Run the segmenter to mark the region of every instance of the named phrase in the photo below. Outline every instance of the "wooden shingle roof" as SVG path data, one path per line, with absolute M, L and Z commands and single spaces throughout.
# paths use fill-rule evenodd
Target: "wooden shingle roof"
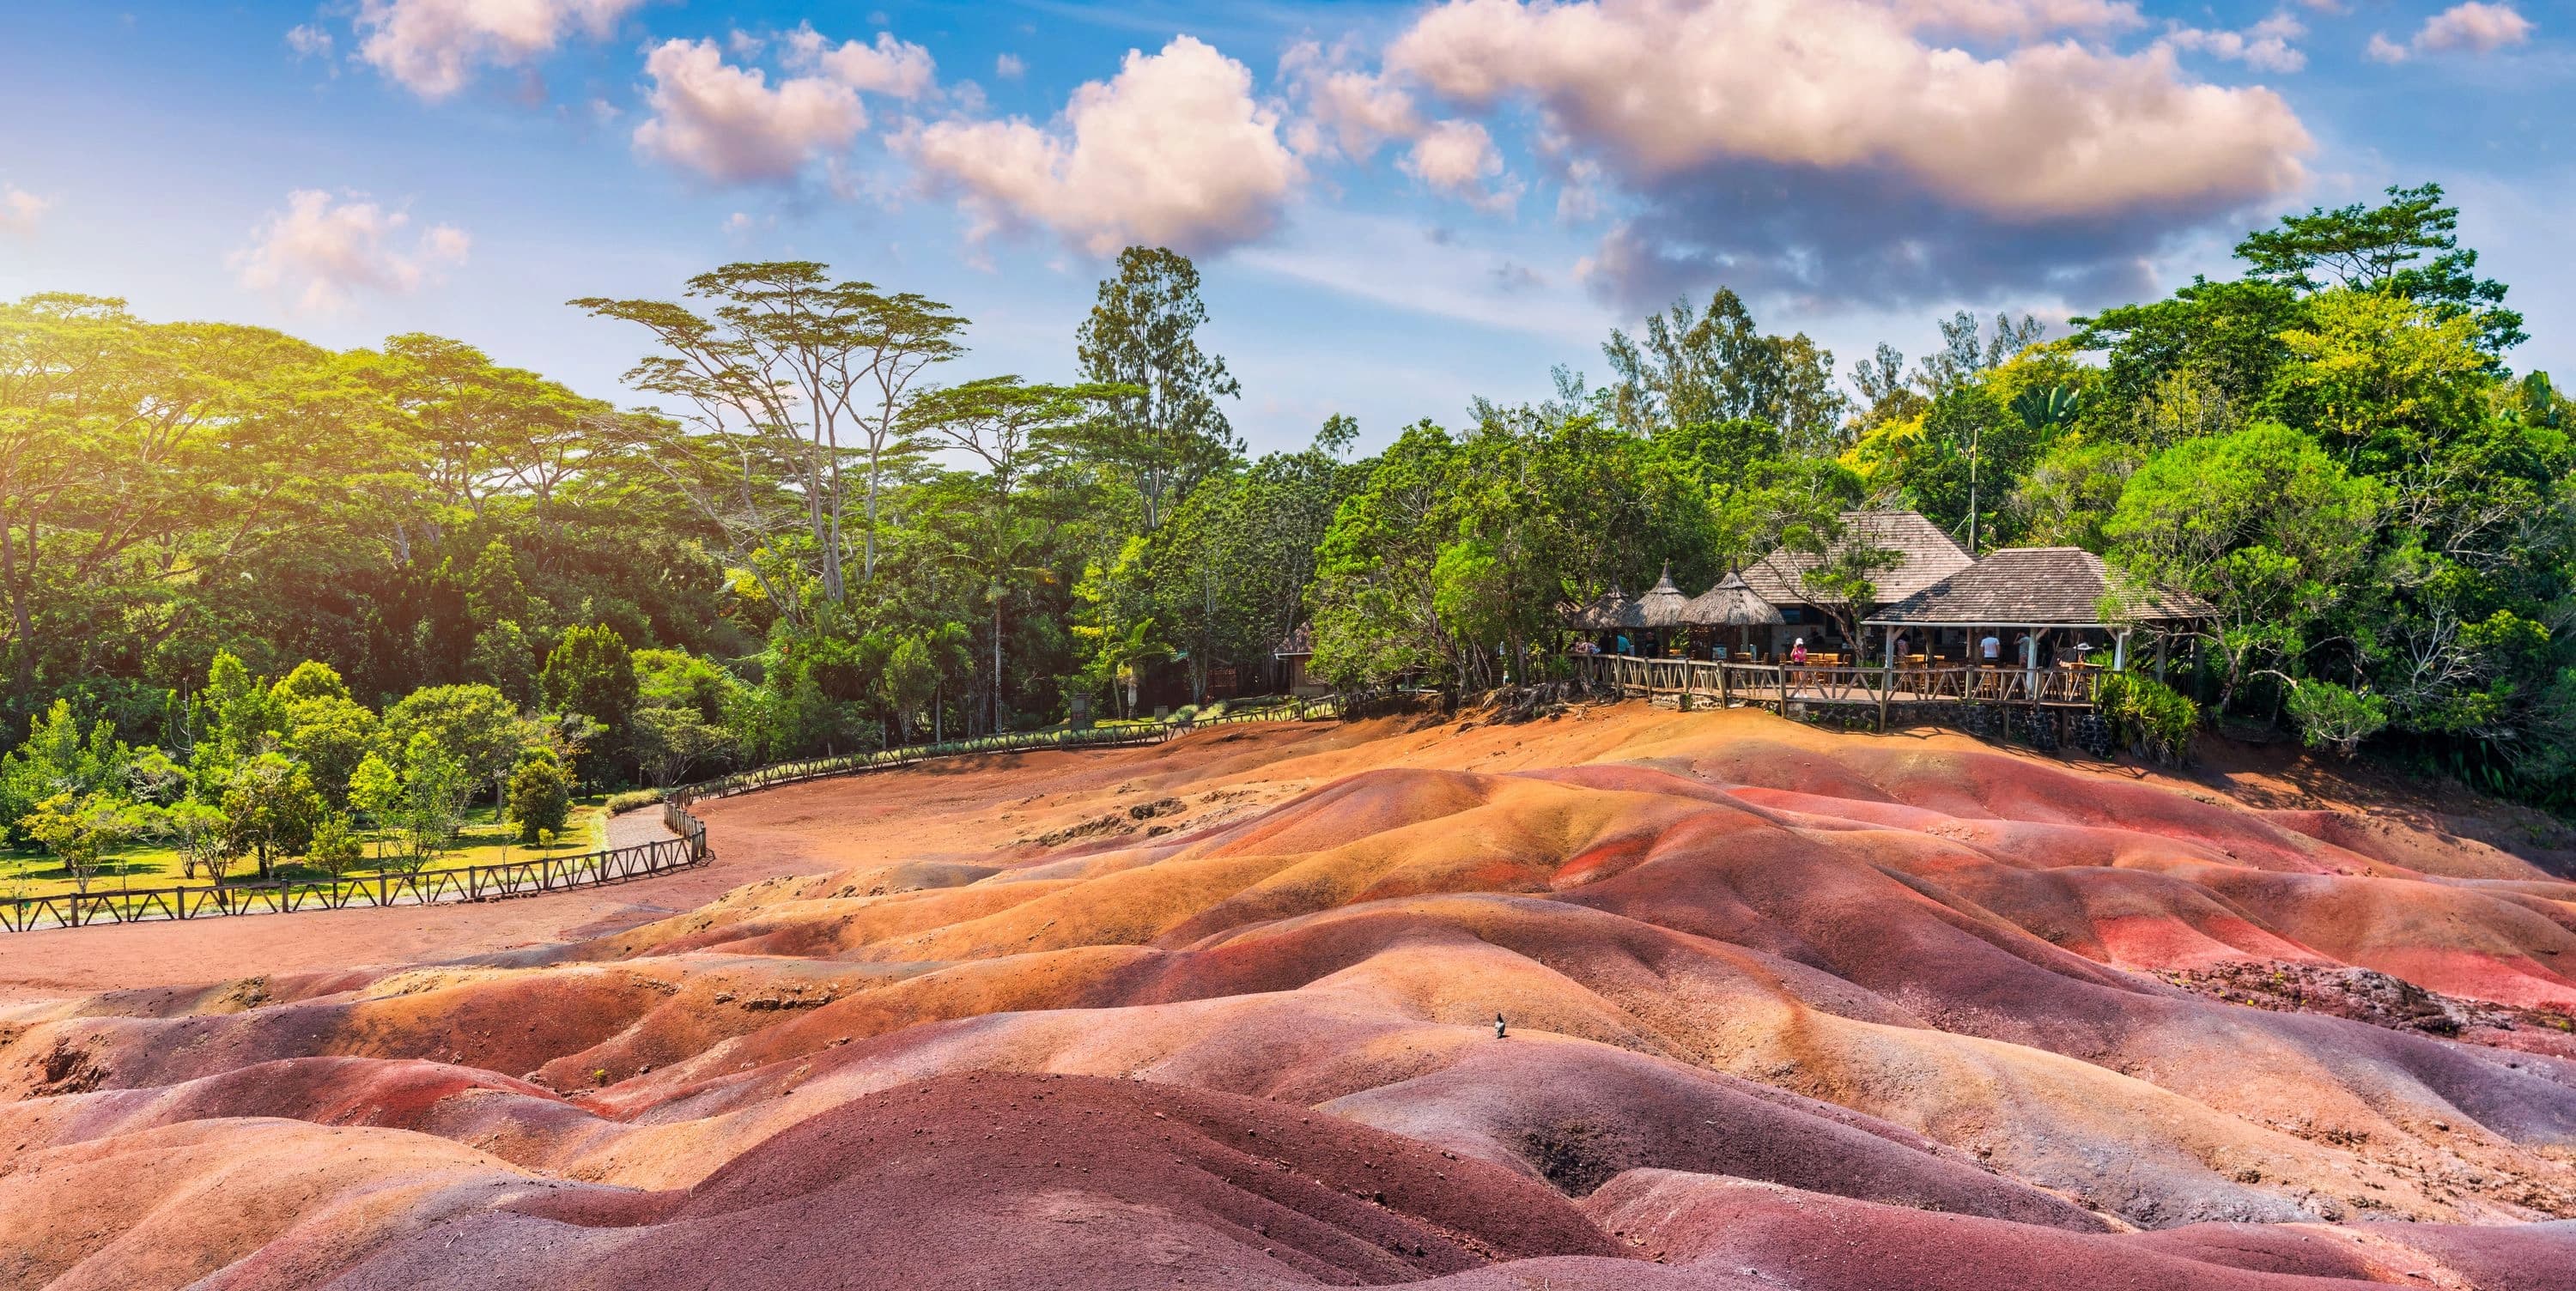
M 1911 511 L 1855 511 L 1842 513 L 1845 534 L 1829 547 L 1828 556 L 1862 543 L 1899 552 L 1901 563 L 1873 577 L 1880 605 L 1904 599 L 1975 563 L 1966 550 L 1920 513 Z M 1818 563 L 1817 556 L 1781 549 L 1754 561 L 1741 572 L 1751 591 L 1775 606 L 1807 604 L 1810 595 L 1801 587 L 1801 577 Z
M 1882 609 L 1866 621 L 1873 624 L 1984 626 L 2109 626 L 2101 605 L 2115 589 L 2121 593 L 2123 622 L 2169 622 L 2208 617 L 2215 611 L 2190 595 L 2161 592 L 2122 580 L 2098 555 L 2075 547 L 2006 548 L 1990 553 L 1969 567 Z

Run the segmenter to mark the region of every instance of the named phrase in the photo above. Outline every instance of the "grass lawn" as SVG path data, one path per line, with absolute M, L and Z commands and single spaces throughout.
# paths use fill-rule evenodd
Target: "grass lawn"
M 518 845 L 516 825 L 496 823 L 490 806 L 472 811 L 456 848 L 442 855 L 430 869 L 449 869 L 604 850 L 606 813 L 601 795 L 577 800 L 565 830 L 552 849 Z M 113 851 L 89 886 L 93 894 L 131 889 L 210 886 L 212 880 L 202 869 L 193 880 L 183 875 L 179 854 L 167 847 L 138 845 Z M 58 860 L 41 849 L 0 848 L 0 899 L 68 894 L 76 888 Z M 401 843 L 397 837 L 367 833 L 365 857 L 344 878 L 377 874 L 379 843 L 388 859 L 399 854 Z M 328 876 L 298 860 L 281 863 L 275 868 L 278 878 L 321 880 Z M 236 883 L 254 880 L 257 871 L 249 857 L 234 860 L 227 878 Z

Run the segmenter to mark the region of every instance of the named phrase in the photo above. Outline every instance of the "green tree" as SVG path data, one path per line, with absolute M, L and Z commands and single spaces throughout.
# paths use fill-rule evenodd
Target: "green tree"
M 1688 427 L 1752 421 L 1772 428 L 1798 452 L 1831 452 L 1840 448 L 1848 402 L 1836 386 L 1833 356 L 1801 333 L 1787 338 L 1762 334 L 1741 298 L 1730 289 L 1719 288 L 1704 311 L 1679 300 L 1663 314 L 1648 316 L 1643 343 L 1616 329 L 1602 349 L 1619 383 L 1610 390 L 1610 413 L 1615 423 L 1639 436 Z
M 400 775 L 385 758 L 375 753 L 369 753 L 354 770 L 349 779 L 348 803 L 355 810 L 364 814 L 373 828 L 382 830 L 395 823 L 395 814 L 403 800 L 403 787 Z
M 546 750 L 534 748 L 523 751 L 511 776 L 509 791 L 509 817 L 520 826 L 520 842 L 532 845 L 540 842 L 540 835 L 560 834 L 569 819 L 571 800 L 569 780 L 553 755 Z
M 2303 653 L 2312 633 L 2353 589 L 2388 498 L 2378 481 L 2352 476 L 2311 438 L 2285 426 L 2258 424 L 2230 436 L 2187 441 L 2156 455 L 2131 476 L 2105 532 L 2114 562 L 2153 585 L 2196 593 L 2216 607 L 2220 619 L 2210 638 L 2223 666 L 2220 708 L 2255 670 Z
M 466 607 L 471 620 L 478 625 L 496 625 L 506 621 L 514 624 L 531 620 L 531 606 L 529 595 L 519 573 L 515 556 L 509 544 L 497 538 L 487 543 L 475 560 L 466 582 Z
M 1242 448 L 1217 400 L 1241 395 L 1222 358 L 1202 350 L 1197 333 L 1208 319 L 1195 266 L 1188 257 L 1164 248 L 1128 247 L 1119 254 L 1115 276 L 1100 282 L 1094 307 L 1077 332 L 1077 358 L 1086 381 L 1118 390 L 1108 416 L 1091 426 L 1083 442 L 1089 456 L 1123 475 L 1141 503 L 1144 531 L 1153 533 L 1195 484 L 1233 459 Z
M 466 678 L 497 690 L 513 704 L 523 708 L 536 708 L 539 698 L 534 650 L 517 621 L 504 618 L 477 633 L 466 662 Z
M 345 813 L 327 812 L 313 828 L 305 850 L 307 860 L 336 880 L 356 866 L 363 856 L 363 847 Z
M 622 635 L 611 627 L 571 628 L 548 658 L 540 678 L 540 692 L 549 711 L 580 714 L 597 723 L 602 733 L 582 768 L 589 779 L 605 780 L 615 764 L 633 750 L 632 716 L 640 700 L 640 686 L 631 654 Z
M 76 795 L 65 791 L 37 803 L 21 822 L 22 829 L 58 859 L 78 892 L 86 893 L 103 865 L 105 853 L 140 829 L 134 804 L 110 795 L 96 792 Z
M 431 731 L 414 733 L 405 749 L 399 817 L 409 845 L 400 862 L 406 871 L 414 874 L 434 863 L 439 856 L 454 845 L 465 819 L 467 803 L 479 778 L 470 766 L 452 753 Z
M 2249 277 L 2312 294 L 2336 288 L 2404 300 L 2433 308 L 2441 318 L 2465 318 L 2485 355 L 2496 356 L 2524 340 L 2522 315 L 2502 305 L 2508 289 L 2501 282 L 2476 277 L 2477 253 L 2456 243 L 2457 208 L 2444 205 L 2442 186 L 2430 183 L 2414 187 L 2392 186 L 2385 192 L 2391 201 L 2372 208 L 2358 202 L 2332 211 L 2321 208 L 2284 218 L 2277 227 L 2251 233 L 2236 246 L 2236 255 L 2249 264 Z
M 56 700 L 32 726 L 26 740 L 0 759 L 0 824 L 21 842 L 34 838 L 22 822 L 41 802 L 66 793 L 76 800 L 118 786 L 134 753 L 115 738 L 112 723 L 101 719 L 83 729 L 68 700 Z
M 443 757 L 461 767 L 469 778 L 496 785 L 496 793 L 528 734 L 517 710 L 497 689 L 482 685 L 425 686 L 392 705 L 384 715 L 384 734 L 394 747 L 403 749 L 406 766 L 420 739 L 425 736 Z
M 882 698 L 896 716 L 904 742 L 911 742 L 914 719 L 937 693 L 939 671 L 927 643 L 920 635 L 907 635 L 892 649 L 879 680 Z
M 318 789 L 334 804 L 346 802 L 350 774 L 383 740 L 382 724 L 374 713 L 345 696 L 322 695 L 290 701 L 285 707 L 283 751 L 308 766 Z
M 235 766 L 223 794 L 221 810 L 228 823 L 227 846 L 232 855 L 253 855 L 262 881 L 274 877 L 276 860 L 305 851 L 315 826 L 325 814 L 325 806 L 305 767 L 277 753 L 261 753 Z

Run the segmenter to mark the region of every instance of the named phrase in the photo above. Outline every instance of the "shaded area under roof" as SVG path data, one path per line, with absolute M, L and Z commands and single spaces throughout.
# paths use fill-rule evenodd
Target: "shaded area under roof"
M 1871 625 L 2068 627 L 2110 627 L 2114 623 L 2102 613 L 2102 602 L 2116 591 L 2121 598 L 2121 622 L 2174 622 L 2210 617 L 2215 610 L 2194 596 L 2160 592 L 2121 578 L 2097 555 L 2074 546 L 1998 549 L 1968 567 L 1886 607 L 1865 621 Z
M 1967 551 L 1926 517 L 1915 511 L 1880 510 L 1842 512 L 1843 535 L 1827 546 L 1828 558 L 1863 544 L 1897 551 L 1901 563 L 1873 577 L 1878 603 L 1884 605 L 1904 599 L 1975 563 Z M 1821 561 L 1813 554 L 1777 549 L 1747 566 L 1741 574 L 1752 591 L 1774 606 L 1806 604 L 1812 598 L 1800 585 L 1802 576 Z

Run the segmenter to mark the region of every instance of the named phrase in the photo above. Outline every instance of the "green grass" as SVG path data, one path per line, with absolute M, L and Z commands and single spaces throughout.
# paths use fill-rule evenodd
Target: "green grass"
M 452 869 L 605 850 L 606 812 L 599 797 L 578 801 L 562 835 L 550 849 L 519 845 L 517 826 L 494 822 L 492 808 L 480 807 L 471 814 L 456 848 L 442 855 L 429 869 Z M 92 895 L 132 889 L 211 886 L 212 878 L 202 869 L 193 879 L 185 875 L 177 851 L 166 847 L 137 845 L 112 851 L 89 886 Z M 77 888 L 58 860 L 42 850 L 0 847 L 0 899 L 70 894 Z M 394 861 L 402 849 L 398 837 L 367 833 L 365 856 L 345 877 L 372 876 L 381 871 L 377 855 L 380 843 L 386 858 L 381 869 L 400 873 Z M 277 879 L 322 880 L 330 876 L 296 858 L 275 866 Z M 257 871 L 249 858 L 236 858 L 226 876 L 233 883 L 254 881 Z

